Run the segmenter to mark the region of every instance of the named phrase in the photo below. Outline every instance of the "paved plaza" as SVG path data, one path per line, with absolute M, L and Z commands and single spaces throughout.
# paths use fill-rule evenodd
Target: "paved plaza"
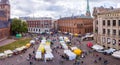
M 27 60 L 27 59 L 29 55 L 29 54 L 33 54 L 33 50 L 35 49 L 36 51 L 38 48 L 39 44 L 35 44 L 34 46 L 30 48 L 24 53 L 17 55 L 15 55 L 9 58 L 3 59 L 5 60 L 0 60 L 0 65 L 30 65 L 30 62 L 34 63 L 31 65 L 75 65 L 75 60 L 71 60 L 71 61 L 63 59 L 62 59 L 60 55 L 63 54 L 63 50 L 65 49 L 57 48 L 55 49 L 58 51 L 55 51 L 53 50 L 54 59 L 52 61 L 48 61 L 46 62 L 43 60 L 37 61 L 33 59 Z M 80 40 L 80 38 L 76 37 L 75 37 L 71 38 L 71 40 L 72 46 L 76 46 L 80 48 L 82 50 L 86 52 L 85 58 L 84 56 L 83 58 L 81 57 L 78 58 L 80 63 L 79 65 L 105 65 L 104 61 L 107 60 L 108 62 L 108 64 L 105 64 L 108 65 L 118 65 L 120 64 L 119 59 L 117 59 L 109 55 L 104 55 L 104 54 L 93 51 L 91 50 L 93 49 L 91 49 L 86 46 L 87 42 L 93 42 L 91 41 L 83 41 L 79 42 Z M 53 44 L 52 49 L 55 47 L 60 45 L 58 38 L 58 37 L 63 35 L 60 34 L 56 34 L 52 36 L 50 35 L 40 35 L 40 37 L 47 37 L 52 40 L 54 40 L 56 41 L 53 41 L 54 45 Z M 70 37 L 69 35 L 64 35 L 62 36 L 66 36 Z M 101 57 L 101 60 L 98 59 Z M 60 62 L 63 61 L 63 63 Z M 96 59 L 96 63 L 95 61 Z

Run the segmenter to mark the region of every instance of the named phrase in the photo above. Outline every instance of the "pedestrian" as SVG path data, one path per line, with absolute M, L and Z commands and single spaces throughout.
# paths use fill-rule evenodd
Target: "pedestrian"
M 94 60 L 94 63 L 97 63 L 97 60 Z
M 98 60 L 101 61 L 102 58 L 100 56 Z
M 85 62 L 81 61 L 82 64 Z
M 33 64 L 30 60 L 30 65 L 32 65 Z

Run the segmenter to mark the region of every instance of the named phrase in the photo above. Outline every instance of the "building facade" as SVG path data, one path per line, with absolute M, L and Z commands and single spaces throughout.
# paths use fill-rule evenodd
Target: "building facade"
M 9 0 L 0 0 L 0 41 L 5 39 L 9 37 L 8 36 L 10 35 L 10 7 Z
M 81 34 L 92 33 L 93 31 L 93 22 L 92 24 L 93 20 L 91 17 L 86 18 L 88 17 L 85 16 L 85 17 L 80 16 L 82 17 L 77 16 L 79 17 L 75 16 L 77 17 L 67 17 L 59 19 L 58 22 L 59 31 L 63 32 L 67 32 L 75 34 L 78 33 L 76 34 Z
M 95 34 L 94 38 L 95 36 L 94 40 L 95 38 L 95 43 L 96 43 L 103 46 L 103 47 L 108 48 L 114 48 L 118 50 L 119 48 L 120 50 L 120 9 L 118 8 L 114 9 L 113 7 L 109 8 L 99 7 L 98 8 L 94 8 L 94 10 L 93 14 L 95 19 L 94 20 L 94 36 Z M 101 10 L 103 11 L 100 11 Z
M 92 19 L 89 7 L 89 0 L 87 0 L 87 6 L 86 11 L 86 15 L 76 16 L 67 17 L 61 18 L 58 20 L 58 25 L 59 31 L 72 33 L 75 34 L 75 33 L 80 34 L 92 33 L 93 31 L 93 19 Z
M 33 33 L 39 33 L 46 32 L 50 32 L 51 28 L 52 30 L 54 25 L 53 24 L 53 19 L 49 17 L 22 17 L 19 19 L 23 19 L 26 20 L 26 21 L 28 25 L 28 32 Z

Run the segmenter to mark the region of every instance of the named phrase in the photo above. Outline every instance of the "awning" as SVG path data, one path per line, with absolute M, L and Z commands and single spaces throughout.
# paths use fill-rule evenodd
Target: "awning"
M 93 45 L 92 48 L 97 51 L 100 50 L 105 49 L 101 46 L 96 44 L 97 45 Z
M 113 53 L 112 56 L 118 58 L 120 58 L 120 51 L 117 51 Z

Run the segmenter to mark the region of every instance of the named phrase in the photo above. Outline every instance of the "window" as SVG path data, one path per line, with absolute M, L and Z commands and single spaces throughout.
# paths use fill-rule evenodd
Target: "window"
M 110 26 L 110 20 L 107 20 L 107 25 Z
M 118 23 L 120 27 L 120 19 L 118 22 Z
M 120 29 L 119 31 L 119 37 L 120 35 Z
M 104 44 L 106 39 L 104 37 L 103 36 L 102 41 Z
M 103 30 L 103 34 L 107 33 L 106 32 L 104 28 Z
M 117 44 L 116 43 L 116 40 L 114 38 L 112 41 L 113 45 Z
M 110 38 L 107 38 L 107 42 L 109 45 L 111 41 Z
M 96 20 L 96 24 L 98 24 L 98 20 Z
M 113 26 L 116 26 L 116 20 L 113 20 Z
M 116 31 L 117 30 L 113 29 L 113 35 L 116 35 Z
M 119 39 L 118 44 L 120 47 L 120 41 Z
M 107 29 L 107 34 L 110 35 L 110 29 Z
M 105 20 L 103 20 L 103 26 L 105 26 Z

